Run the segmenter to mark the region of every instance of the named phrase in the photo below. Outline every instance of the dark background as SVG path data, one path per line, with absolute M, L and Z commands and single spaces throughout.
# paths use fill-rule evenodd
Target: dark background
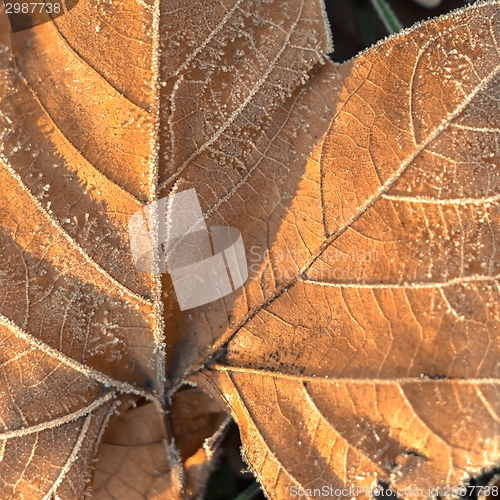
M 369 0 L 325 0 L 327 11 L 331 26 L 335 51 L 331 55 L 332 61 L 343 62 L 349 59 L 365 48 L 370 46 L 377 41 L 386 37 L 388 33 Z M 421 6 L 411 0 L 389 0 L 389 3 L 403 27 L 409 27 L 417 22 L 443 14 L 473 2 L 467 2 L 463 0 L 443 0 L 438 7 L 430 9 Z
M 324 0 L 331 27 L 334 46 L 334 51 L 330 56 L 333 61 L 343 62 L 353 57 L 358 53 L 389 34 L 369 0 Z M 239 494 L 251 486 L 254 482 L 253 476 L 250 472 L 240 473 L 247 468 L 240 458 L 239 448 L 241 444 L 237 426 L 232 424 L 224 441 L 222 455 L 212 476 L 204 500 L 235 500 Z M 443 0 L 439 6 L 431 9 L 420 6 L 411 0 L 390 0 L 389 3 L 403 27 L 409 27 L 417 22 L 446 13 L 470 3 L 463 0 Z M 260 493 L 252 500 L 264 500 L 264 495 Z

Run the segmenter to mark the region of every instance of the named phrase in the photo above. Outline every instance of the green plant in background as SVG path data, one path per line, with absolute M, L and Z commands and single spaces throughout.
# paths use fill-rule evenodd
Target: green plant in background
M 389 4 L 384 0 L 371 0 L 373 6 L 383 23 L 389 33 L 390 34 L 398 32 L 402 29 L 402 26 Z

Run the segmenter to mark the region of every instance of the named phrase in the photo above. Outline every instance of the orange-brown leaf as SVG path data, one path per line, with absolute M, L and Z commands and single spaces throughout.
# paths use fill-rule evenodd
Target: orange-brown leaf
M 230 413 L 240 427 L 244 455 L 269 498 L 284 499 L 295 491 L 318 498 L 313 489 L 359 487 L 356 495 L 370 497 L 370 489 L 382 481 L 394 489 L 421 488 L 423 493 L 399 493 L 400 497 L 427 497 L 427 487 L 455 486 L 483 468 L 498 464 L 499 428 L 498 362 L 499 191 L 499 1 L 483 2 L 391 37 L 340 66 L 326 60 L 331 40 L 320 0 L 252 1 L 133 0 L 105 3 L 82 0 L 68 13 L 33 29 L 6 35 L 6 14 L 0 11 L 0 371 L 0 486 L 4 498 L 80 500 L 87 493 L 100 500 L 201 499 Z M 179 310 L 170 276 L 140 272 L 134 265 L 126 226 L 130 217 L 148 202 L 195 187 L 208 226 L 233 226 L 241 231 L 250 268 L 246 285 L 226 297 L 188 311 Z

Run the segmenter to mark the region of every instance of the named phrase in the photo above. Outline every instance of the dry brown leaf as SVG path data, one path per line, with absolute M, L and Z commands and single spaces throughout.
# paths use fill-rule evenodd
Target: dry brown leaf
M 209 397 L 197 389 L 192 388 L 176 393 L 173 397 L 171 410 L 175 436 L 180 456 L 173 454 L 166 441 L 169 432 L 165 429 L 165 423 L 153 403 L 141 400 L 136 407 L 135 401 L 130 401 L 126 407 L 119 408 L 120 412 L 107 428 L 102 437 L 92 482 L 92 498 L 97 500 L 146 499 L 167 500 L 179 497 L 179 491 L 183 489 L 183 498 L 190 499 L 199 498 L 213 469 L 213 456 L 217 449 L 220 433 L 219 428 L 224 429 L 223 423 L 227 416 Z M 184 470 L 179 472 L 176 467 Z M 181 480 L 185 484 L 178 484 Z
M 0 189 L 0 372 L 0 487 L 6 499 L 79 499 L 93 482 L 93 498 L 131 500 L 201 497 L 229 411 L 240 426 L 245 456 L 269 498 L 284 499 L 299 488 L 371 487 L 384 480 L 393 488 L 422 487 L 422 494 L 400 496 L 427 498 L 427 488 L 452 486 L 499 460 L 498 327 L 499 174 L 498 169 L 499 1 L 477 5 L 390 38 L 341 66 L 325 62 L 330 43 L 320 0 L 194 2 L 125 0 L 106 4 L 81 0 L 69 13 L 38 28 L 10 35 L 12 51 L 0 50 L 0 122 L 1 126 Z M 147 202 L 195 187 L 209 226 L 230 225 L 242 231 L 251 273 L 245 287 L 211 304 L 180 312 L 169 276 L 140 273 L 133 264 L 127 233 L 128 218 Z

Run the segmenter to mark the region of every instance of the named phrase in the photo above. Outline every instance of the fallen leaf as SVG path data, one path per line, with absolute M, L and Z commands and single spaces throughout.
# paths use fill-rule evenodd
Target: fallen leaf
M 430 9 L 434 8 L 432 7 L 436 7 L 443 1 L 441 0 L 412 0 L 416 3 L 423 6 L 423 7 L 427 7 Z
M 436 7 L 441 4 L 442 0 L 413 0 L 417 3 L 423 6 L 428 8 L 432 8 Z
M 229 415 L 239 424 L 245 457 L 269 498 L 287 498 L 296 491 L 317 499 L 325 487 L 334 499 L 336 488 L 358 488 L 355 497 L 368 496 L 377 483 L 403 490 L 398 496 L 428 498 L 430 487 L 456 486 L 485 467 L 498 463 L 498 208 L 498 171 L 499 2 L 482 3 L 402 32 L 339 66 L 325 60 L 331 48 L 320 1 L 147 2 L 127 0 L 106 4 L 81 0 L 71 11 L 51 22 L 10 36 L 11 49 L 0 53 L 0 118 L 2 141 L 0 160 L 1 288 L 0 484 L 5 498 L 80 499 L 93 484 L 94 499 L 201 498 Z M 148 202 L 195 187 L 208 225 L 239 228 L 246 248 L 250 274 L 245 286 L 222 299 L 187 311 L 179 310 L 170 276 L 139 272 L 134 266 L 127 231 L 128 219 Z

